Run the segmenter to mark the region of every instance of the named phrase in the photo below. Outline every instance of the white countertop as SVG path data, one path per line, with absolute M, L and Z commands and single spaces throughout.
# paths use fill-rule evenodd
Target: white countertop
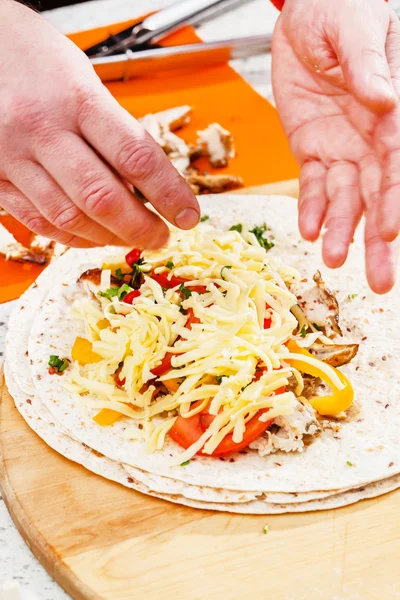
M 29 591 L 34 594 L 41 600 L 66 600 L 67 596 L 32 555 L 17 531 L 0 496 L 0 599 L 2 582 L 13 580 L 20 583 L 23 592 Z M 66 7 L 44 13 L 45 17 L 56 27 L 65 33 L 91 28 L 136 17 L 151 10 L 172 4 L 172 0 L 93 0 L 76 6 Z M 219 18 L 202 25 L 198 30 L 201 37 L 206 40 L 226 39 L 230 37 L 271 33 L 278 13 L 267 0 L 255 0 Z M 270 69 L 270 57 L 263 56 L 235 62 L 235 68 L 264 96 L 271 100 Z M 4 348 L 4 340 L 7 323 L 13 304 L 0 304 L 0 358 Z M 29 600 L 25 594 L 21 600 Z

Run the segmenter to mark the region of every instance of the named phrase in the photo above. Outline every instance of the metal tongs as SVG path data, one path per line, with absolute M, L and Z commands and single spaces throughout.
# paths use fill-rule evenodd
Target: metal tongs
M 241 38 L 206 43 L 190 44 L 179 46 L 162 47 L 157 43 L 186 25 L 193 25 L 210 18 L 251 0 L 182 0 L 144 19 L 135 25 L 128 28 L 87 49 L 85 52 L 90 59 L 97 73 L 103 81 L 124 79 L 170 69 L 201 66 L 225 62 L 231 59 L 240 58 L 270 52 L 271 40 L 270 35 Z

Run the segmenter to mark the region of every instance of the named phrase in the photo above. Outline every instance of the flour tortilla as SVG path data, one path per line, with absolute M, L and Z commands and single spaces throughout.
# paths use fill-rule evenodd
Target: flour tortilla
M 6 370 L 8 374 L 7 379 L 12 393 L 15 399 L 21 396 L 24 402 L 29 401 L 31 413 L 49 425 L 49 431 L 55 431 L 56 439 L 60 433 L 73 439 L 68 433 L 60 422 L 56 422 L 54 416 L 46 407 L 35 393 L 35 386 L 29 375 L 29 358 L 26 350 L 34 316 L 41 305 L 54 281 L 54 273 L 46 270 L 40 276 L 27 293 L 20 298 L 9 320 L 9 329 L 14 332 L 12 338 L 8 338 L 6 345 L 7 351 L 7 359 Z M 239 492 L 214 488 L 194 486 L 183 482 L 155 475 L 127 465 L 121 465 L 122 469 L 118 466 L 119 477 L 107 477 L 125 485 L 126 477 L 133 478 L 145 485 L 150 486 L 153 491 L 168 494 L 183 495 L 189 499 L 212 502 L 248 502 L 257 498 L 267 502 L 282 504 L 296 502 L 303 502 L 327 497 L 336 494 L 336 491 L 324 492 L 298 493 L 294 494 L 276 493 L 264 494 L 252 492 Z M 13 375 L 10 365 L 15 365 Z M 106 459 L 100 464 L 106 464 Z
M 196 500 L 181 494 L 171 494 L 159 492 L 139 481 L 127 476 L 122 466 L 107 458 L 96 454 L 89 448 L 66 435 L 62 434 L 55 426 L 39 418 L 34 410 L 32 401 L 17 385 L 13 376 L 5 365 L 7 383 L 14 399 L 17 409 L 35 433 L 54 450 L 70 460 L 81 465 L 90 471 L 105 478 L 142 493 L 175 503 L 198 509 L 229 512 L 243 514 L 281 514 L 289 512 L 298 513 L 337 508 L 356 503 L 361 500 L 376 497 L 390 492 L 400 487 L 400 475 L 394 476 L 385 480 L 371 484 L 363 488 L 340 493 L 324 499 L 297 503 L 269 503 L 265 501 L 256 500 L 236 503 L 229 502 L 223 503 Z
M 197 486 L 257 493 L 321 493 L 365 485 L 371 481 L 386 478 L 399 472 L 400 454 L 398 439 L 399 410 L 396 406 L 400 383 L 395 375 L 395 356 L 400 330 L 395 292 L 382 300 L 366 290 L 363 273 L 359 267 L 361 259 L 361 240 L 359 235 L 347 267 L 335 277 L 335 286 L 341 290 L 344 300 L 348 294 L 359 293 L 358 299 L 343 302 L 342 322 L 353 327 L 355 318 L 357 322 L 355 334 L 357 340 L 367 334 L 368 340 L 356 361 L 348 367 L 347 373 L 353 381 L 362 406 L 359 421 L 344 425 L 338 441 L 327 431 L 302 454 L 277 454 L 263 458 L 255 454 L 239 455 L 235 463 L 222 462 L 198 457 L 185 467 L 169 468 L 169 455 L 180 451 L 172 442 L 165 452 L 147 456 L 138 442 L 127 441 L 122 436 L 122 422 L 107 428 L 100 428 L 76 406 L 62 387 L 62 379 L 48 376 L 46 367 L 49 354 L 68 354 L 79 328 L 68 316 L 69 303 L 79 292 L 75 282 L 80 273 L 87 268 L 100 265 L 110 250 L 72 251 L 50 268 L 53 288 L 35 316 L 29 342 L 29 358 L 35 393 L 53 416 L 56 423 L 61 423 L 72 438 L 76 438 L 120 464 L 125 463 L 144 472 Z M 289 264 L 303 268 L 309 259 L 308 278 L 320 264 L 318 243 L 314 246 L 298 242 L 298 234 L 293 200 L 281 197 L 269 198 L 262 197 L 216 196 L 202 199 L 203 211 L 213 216 L 214 223 L 226 226 L 239 221 L 258 224 L 266 219 L 277 237 L 277 247 L 271 252 L 282 253 Z M 380 368 L 375 370 L 367 363 L 375 361 Z M 13 332 L 11 327 L 9 340 L 12 344 Z M 70 287 L 61 286 L 61 282 L 70 283 Z M 248 217 L 250 203 L 253 217 Z M 353 467 L 346 465 L 351 460 Z M 305 260 L 304 251 L 309 253 Z

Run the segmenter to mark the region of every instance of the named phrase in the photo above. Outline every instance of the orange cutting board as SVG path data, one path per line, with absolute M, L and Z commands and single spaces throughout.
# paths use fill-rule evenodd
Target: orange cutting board
M 280 124 L 277 112 L 273 106 L 252 89 L 229 65 L 200 68 L 193 72 L 186 69 L 128 81 L 107 84 L 108 89 L 129 112 L 136 117 L 184 104 L 193 106 L 192 122 L 182 130 L 181 135 L 188 141 L 195 141 L 197 131 L 216 121 L 233 133 L 238 154 L 226 169 L 213 170 L 206 160 L 199 161 L 198 166 L 212 172 L 228 172 L 242 177 L 246 187 L 290 180 L 298 176 L 298 167 L 289 149 L 288 143 Z M 42 268 L 35 266 L 8 262 L 0 256 L 0 302 L 11 300 L 19 296 L 35 279 Z M 69 36 L 78 46 L 84 49 L 136 22 L 137 19 L 107 27 L 73 34 Z M 165 45 L 177 45 L 195 42 L 199 40 L 192 28 L 188 27 L 170 36 Z M 30 237 L 27 230 L 6 218 L 0 220 L 16 234 L 18 241 L 25 242 Z

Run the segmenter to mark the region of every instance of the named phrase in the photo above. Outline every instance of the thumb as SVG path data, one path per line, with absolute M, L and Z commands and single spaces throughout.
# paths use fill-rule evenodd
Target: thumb
M 337 32 L 337 42 L 335 50 L 345 78 L 346 86 L 359 102 L 368 108 L 378 112 L 391 110 L 396 106 L 398 99 L 392 84 L 392 80 L 386 53 L 386 44 L 390 21 L 390 14 L 387 6 L 378 0 L 372 2 L 354 3 L 350 13 L 344 10 L 339 18 L 339 26 Z

